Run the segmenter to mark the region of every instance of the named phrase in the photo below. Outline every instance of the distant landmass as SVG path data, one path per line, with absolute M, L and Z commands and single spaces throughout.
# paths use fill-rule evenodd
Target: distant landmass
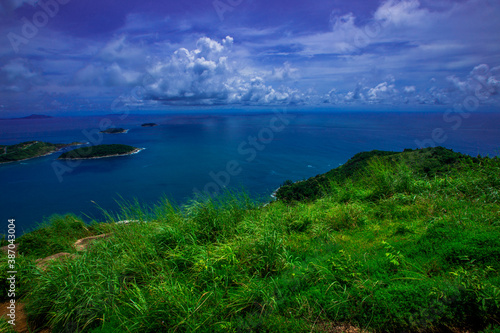
M 36 114 L 33 114 L 25 117 L 17 118 L 20 119 L 44 119 L 53 118 L 52 116 Z
M 13 118 L 1 118 L 0 120 L 12 120 L 27 119 L 25 120 L 34 119 L 46 119 L 53 118 L 52 116 L 36 114 L 31 114 L 31 115 L 23 117 Z
M 99 132 L 109 134 L 114 134 L 127 133 L 128 131 L 128 129 L 118 128 L 110 128 Z
M 29 141 L 13 145 L 0 145 L 0 163 L 5 163 L 21 161 L 43 156 L 48 155 L 70 146 L 80 145 L 83 143 L 76 142 L 69 144 L 54 144 L 45 142 L 35 141 Z
M 150 127 L 159 126 L 155 123 L 145 123 L 140 126 L 144 127 Z
M 104 145 L 99 145 L 88 147 L 84 147 L 76 149 L 63 153 L 58 159 L 93 159 L 111 157 L 129 155 L 137 153 L 144 148 L 137 148 L 132 146 L 120 144 L 106 144 Z

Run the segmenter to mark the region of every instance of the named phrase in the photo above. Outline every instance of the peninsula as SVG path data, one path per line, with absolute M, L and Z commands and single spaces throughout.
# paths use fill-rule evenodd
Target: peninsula
M 64 153 L 58 158 L 61 159 L 73 160 L 78 159 L 92 159 L 112 157 L 129 155 L 137 153 L 144 148 L 137 148 L 132 146 L 120 144 L 106 144 L 104 145 L 99 145 L 79 148 Z
M 0 145 L 0 163 L 6 163 L 26 160 L 51 154 L 60 150 L 64 148 L 72 146 L 80 145 L 83 143 L 76 142 L 68 144 L 54 144 L 45 142 L 37 141 L 28 141 L 13 145 Z
M 127 133 L 128 131 L 128 129 L 118 128 L 111 128 L 101 131 L 100 132 L 100 133 L 111 134 L 116 134 Z

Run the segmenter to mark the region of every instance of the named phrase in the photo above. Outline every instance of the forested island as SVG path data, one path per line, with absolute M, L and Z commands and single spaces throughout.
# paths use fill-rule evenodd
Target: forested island
M 105 144 L 99 145 L 79 148 L 63 153 L 58 159 L 91 159 L 111 157 L 129 155 L 139 152 L 139 151 L 143 149 L 127 145 L 119 144 Z
M 123 204 L 121 212 L 106 214 L 106 220 L 88 225 L 75 215 L 53 216 L 43 225 L 17 239 L 17 274 L 22 280 L 15 295 L 26 306 L 30 331 L 50 329 L 54 332 L 268 332 L 404 332 L 412 333 L 477 332 L 497 333 L 500 320 L 500 194 L 500 159 L 468 156 L 439 147 L 399 152 L 372 151 L 357 154 L 339 168 L 300 182 L 287 181 L 277 193 L 277 200 L 264 205 L 253 201 L 244 193 L 225 192 L 216 197 L 197 197 L 180 207 L 164 199 L 150 206 L 132 202 Z M 0 301 L 9 302 L 9 257 L 0 255 Z M 0 332 L 12 332 L 6 319 L 0 318 Z M 125 220 L 137 223 L 116 223 Z
M 150 127 L 159 126 L 155 123 L 145 123 L 140 126 L 144 127 Z
M 24 142 L 14 145 L 0 145 L 0 163 L 4 163 L 20 161 L 34 158 L 47 155 L 58 151 L 62 149 L 71 146 L 80 145 L 83 143 L 76 142 L 68 144 L 54 144 L 45 142 L 37 141 L 27 141 L 29 142 Z
M 100 132 L 100 133 L 111 134 L 116 134 L 127 133 L 128 131 L 128 129 L 120 128 L 111 128 L 101 131 Z

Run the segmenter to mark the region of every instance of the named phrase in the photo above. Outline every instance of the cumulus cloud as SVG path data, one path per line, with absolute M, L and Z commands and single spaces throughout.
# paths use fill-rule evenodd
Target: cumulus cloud
M 452 92 L 459 92 L 459 95 L 468 95 L 475 96 L 481 100 L 490 102 L 497 99 L 500 91 L 499 87 L 500 79 L 500 67 L 491 68 L 486 64 L 480 64 L 472 69 L 467 78 L 463 80 L 456 76 L 451 76 L 447 77 L 448 82 L 452 85 Z
M 233 38 L 228 36 L 219 43 L 207 37 L 200 38 L 197 42 L 195 50 L 189 50 L 185 48 L 180 48 L 169 57 L 159 61 L 149 68 L 148 72 L 153 78 L 153 82 L 147 85 L 145 95 L 147 99 L 157 101 L 168 104 L 191 105 L 201 104 L 206 105 L 229 104 L 242 104 L 246 105 L 261 104 L 278 104 L 287 103 L 298 97 L 292 90 L 276 90 L 265 82 L 263 78 L 257 75 L 248 75 L 238 70 L 237 66 L 231 60 L 230 54 L 233 43 Z M 281 73 L 283 78 L 294 72 L 292 68 L 286 65 Z
M 485 64 L 481 64 L 474 67 L 470 73 L 464 79 L 457 76 L 450 76 L 446 78 L 450 86 L 442 85 L 438 85 L 435 78 L 429 81 L 431 87 L 426 87 L 419 89 L 414 85 L 406 85 L 400 86 L 392 76 L 388 76 L 386 81 L 378 83 L 374 85 L 368 85 L 365 80 L 359 81 L 354 90 L 343 93 L 336 88 L 331 89 L 323 98 L 323 104 L 327 103 L 334 104 L 389 104 L 393 105 L 410 104 L 417 105 L 421 104 L 428 105 L 450 105 L 461 103 L 469 96 L 473 96 L 477 98 L 480 104 L 487 105 L 498 105 L 500 102 L 500 66 L 492 68 Z
M 375 87 L 369 90 L 367 95 L 369 100 L 378 102 L 385 101 L 394 101 L 395 98 L 399 95 L 399 91 L 396 89 L 394 84 L 386 82 L 384 82 L 379 84 Z

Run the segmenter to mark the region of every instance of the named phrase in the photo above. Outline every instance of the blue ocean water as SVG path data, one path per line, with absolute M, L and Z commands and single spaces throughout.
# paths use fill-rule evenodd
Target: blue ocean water
M 180 204 L 192 198 L 195 192 L 218 190 L 224 186 L 231 188 L 243 188 L 256 198 L 266 198 L 287 179 L 300 180 L 325 172 L 345 162 L 356 153 L 375 149 L 401 151 L 405 148 L 417 148 L 421 145 L 441 145 L 466 154 L 497 156 L 500 149 L 500 113 L 476 112 L 466 119 L 446 118 L 443 111 L 419 113 L 381 112 L 270 111 L 263 112 L 175 113 L 148 115 L 67 117 L 33 120 L 0 120 L 0 144 L 13 144 L 30 140 L 37 140 L 55 143 L 85 142 L 109 144 L 122 143 L 146 149 L 135 155 L 70 163 L 58 161 L 59 153 L 26 161 L 0 165 L 0 209 L 1 233 L 6 233 L 7 219 L 16 218 L 18 235 L 22 233 L 53 214 L 76 213 L 87 220 L 103 218 L 98 206 L 108 210 L 118 210 L 117 200 L 138 198 L 140 202 L 151 204 L 158 202 L 163 195 Z M 127 134 L 98 134 L 99 130 L 110 126 L 128 128 Z M 145 122 L 156 122 L 157 127 L 140 127 Z

